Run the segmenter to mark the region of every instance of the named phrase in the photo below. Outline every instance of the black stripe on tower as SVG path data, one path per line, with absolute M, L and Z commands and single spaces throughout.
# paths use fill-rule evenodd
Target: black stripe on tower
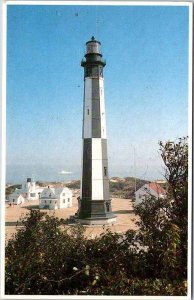
M 101 119 L 100 102 L 100 92 L 99 79 L 92 78 L 92 104 L 91 102 L 92 108 L 92 138 L 101 138 Z
M 84 121 L 85 117 L 85 93 L 86 95 L 85 90 L 85 85 L 84 88 L 84 96 L 83 100 L 84 98 L 83 103 L 83 118 L 82 131 L 82 139 L 84 139 L 84 125 L 85 119 Z
M 82 181 L 82 192 L 81 211 L 81 217 L 86 217 L 91 214 L 91 208 L 92 190 L 92 139 L 88 138 L 83 140 L 83 162 Z
M 101 139 L 102 159 L 102 166 L 103 182 L 103 198 L 104 200 L 108 200 L 110 199 L 109 188 L 109 183 L 108 170 L 108 166 L 107 149 L 107 140 L 105 139 Z

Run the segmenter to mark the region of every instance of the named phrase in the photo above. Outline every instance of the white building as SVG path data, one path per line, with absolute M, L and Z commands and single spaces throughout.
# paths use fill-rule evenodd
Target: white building
M 40 198 L 40 195 L 44 188 L 42 188 L 38 186 L 37 186 L 35 182 L 30 179 L 32 178 L 27 178 L 27 181 L 26 182 L 22 184 L 22 188 L 21 190 L 27 193 L 27 200 L 36 200 Z
M 24 203 L 26 199 L 26 194 L 22 194 L 17 192 L 19 190 L 14 190 L 16 191 L 12 193 L 9 197 L 9 203 L 18 205 Z
M 143 201 L 145 199 L 149 198 L 151 196 L 158 198 L 163 198 L 165 196 L 166 192 L 159 184 L 155 182 L 151 182 L 151 183 L 144 184 L 142 187 L 135 192 L 135 205 L 137 205 Z
M 16 189 L 13 193 L 9 195 L 8 199 L 10 203 L 20 204 L 25 202 L 25 200 L 36 200 L 40 198 L 40 195 L 44 188 L 38 186 L 37 187 L 35 182 L 30 179 L 32 178 L 27 178 L 26 182 L 21 185 L 23 186 L 19 189 Z M 17 197 L 18 200 L 16 200 L 16 195 Z M 20 199 L 19 196 L 19 195 L 21 195 Z M 22 201 L 22 202 L 20 201 L 21 199 Z
M 39 206 L 40 208 L 51 209 L 55 210 L 56 209 L 67 208 L 72 206 L 72 191 L 68 188 L 67 187 L 63 188 L 55 188 L 47 187 L 49 188 L 44 188 L 40 196 L 40 202 Z

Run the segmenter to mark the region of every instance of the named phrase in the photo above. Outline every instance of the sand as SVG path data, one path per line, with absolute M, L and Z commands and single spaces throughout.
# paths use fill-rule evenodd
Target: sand
M 112 232 L 123 233 L 130 229 L 137 229 L 135 222 L 137 219 L 133 211 L 133 205 L 131 199 L 112 198 L 112 209 L 117 218 L 116 222 L 111 225 L 107 226 L 86 226 L 86 234 L 89 238 L 93 238 L 99 235 L 104 232 L 108 227 Z M 29 212 L 29 208 L 38 208 L 39 200 L 33 201 L 26 201 L 23 205 L 18 205 L 10 206 L 6 204 L 6 218 L 5 216 L 6 224 L 5 231 L 6 237 L 6 241 L 10 239 L 15 232 L 16 234 L 16 223 Z M 54 210 L 40 210 L 50 214 L 48 215 L 53 215 L 59 218 L 63 218 L 65 219 L 72 215 L 74 215 L 77 211 L 77 198 L 73 196 L 73 203 L 72 207 L 68 208 L 61 209 L 53 211 Z

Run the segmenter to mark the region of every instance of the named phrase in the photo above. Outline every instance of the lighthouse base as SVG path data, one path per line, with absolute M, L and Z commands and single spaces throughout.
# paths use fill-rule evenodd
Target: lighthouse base
M 92 219 L 94 218 L 81 219 L 77 219 L 78 222 L 83 225 L 95 226 L 98 225 L 110 225 L 115 222 L 116 222 L 116 216 L 112 215 L 114 216 L 110 218 L 98 218 Z
M 77 214 L 77 222 L 78 222 L 84 225 L 109 225 L 116 221 L 116 216 L 113 214 L 111 206 L 111 201 L 110 199 L 104 200 L 91 200 L 91 198 L 85 198 L 79 199 L 81 198 L 78 199 L 79 203 L 79 210 Z

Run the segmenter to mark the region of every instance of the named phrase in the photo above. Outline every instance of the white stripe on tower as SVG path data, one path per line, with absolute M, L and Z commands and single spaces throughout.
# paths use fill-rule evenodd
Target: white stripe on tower
M 99 98 L 100 104 L 100 114 L 101 134 L 101 138 L 92 138 L 92 199 L 95 200 L 104 200 L 103 181 L 103 171 L 102 150 L 102 138 L 106 138 L 106 128 L 105 119 L 104 98 L 104 92 L 103 79 L 99 77 L 100 100 Z
M 93 138 L 92 141 L 92 199 L 95 200 L 103 200 L 103 182 L 102 163 L 102 147 L 101 138 Z
M 101 137 L 102 139 L 106 139 L 107 138 L 106 135 L 106 125 L 105 108 L 104 91 L 104 79 L 102 78 L 101 77 L 99 82 L 100 92 L 100 102 L 101 118 Z
M 84 145 L 83 140 L 82 138 L 82 145 L 81 160 L 81 176 L 83 176 L 83 143 Z M 80 199 L 82 199 L 82 179 L 81 177 L 80 186 Z
M 92 138 L 92 101 L 92 79 L 90 78 L 85 78 L 85 85 L 84 102 L 84 114 L 83 119 L 84 123 L 83 130 L 83 138 Z

